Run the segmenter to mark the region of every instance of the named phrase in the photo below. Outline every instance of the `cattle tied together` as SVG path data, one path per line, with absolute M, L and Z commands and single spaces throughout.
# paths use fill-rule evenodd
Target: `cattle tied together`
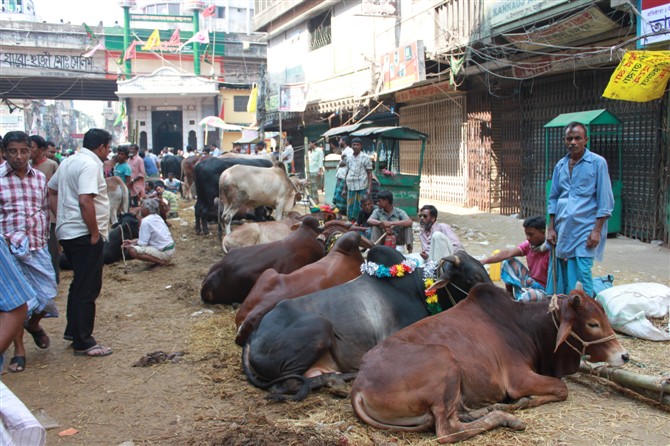
M 318 220 L 308 215 L 298 228 L 285 238 L 281 240 L 261 245 L 238 248 L 211 267 L 201 287 L 201 298 L 206 303 L 220 303 L 227 304 L 243 302 L 254 285 L 263 272 L 270 268 L 284 274 L 292 272 L 308 264 L 315 262 L 323 257 L 325 253 L 323 242 L 317 239 L 320 232 Z
M 300 400 L 306 397 L 311 390 L 338 379 L 352 379 L 358 370 L 362 356 L 384 338 L 401 329 L 429 316 L 422 268 L 416 268 L 414 272 L 391 278 L 379 278 L 364 274 L 346 283 L 290 300 L 283 300 L 265 315 L 244 346 L 242 360 L 245 373 L 252 385 L 273 391 L 272 398 Z M 438 279 L 439 287 L 450 281 L 466 293 L 453 296 L 456 301 L 465 297 L 469 289 L 477 283 L 490 280 L 481 263 L 460 250 L 456 255 L 445 261 L 445 273 Z M 369 253 L 367 261 L 390 268 L 406 260 L 396 249 L 384 246 L 374 246 Z M 451 302 L 444 288 L 439 288 L 438 297 L 443 309 L 451 308 Z
M 526 428 L 523 423 L 507 411 L 538 406 L 549 402 L 566 400 L 568 391 L 567 385 L 559 378 L 578 371 L 582 350 L 595 362 L 605 361 L 612 366 L 621 366 L 630 358 L 616 338 L 602 307 L 579 289 L 559 298 L 555 307 L 548 308 L 547 303 L 519 303 L 511 300 L 505 291 L 491 284 L 482 284 L 473 288 L 468 297 L 451 310 L 423 320 L 392 335 L 366 354 L 352 389 L 351 401 L 355 412 L 363 421 L 377 428 L 407 431 L 423 431 L 435 426 L 439 443 L 458 442 L 499 426 L 520 430 Z

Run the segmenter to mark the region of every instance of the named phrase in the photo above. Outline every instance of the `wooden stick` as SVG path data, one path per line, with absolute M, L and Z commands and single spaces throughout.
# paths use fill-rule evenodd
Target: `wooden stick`
M 670 378 L 665 378 L 656 376 L 642 375 L 627 370 L 605 366 L 596 368 L 593 368 L 582 361 L 580 364 L 580 372 L 589 375 L 595 375 L 604 378 L 645 397 L 656 401 L 665 406 L 670 407 Z
M 378 245 L 386 236 L 387 235 L 385 231 L 374 243 L 374 245 Z

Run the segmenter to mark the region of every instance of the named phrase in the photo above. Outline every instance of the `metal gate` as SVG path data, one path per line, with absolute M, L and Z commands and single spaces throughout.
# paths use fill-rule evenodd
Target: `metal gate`
M 662 181 L 663 160 L 660 139 L 661 120 L 660 101 L 642 103 L 608 100 L 600 97 L 610 78 L 611 70 L 594 70 L 544 78 L 522 84 L 519 90 L 521 106 L 521 133 L 523 139 L 518 146 L 523 154 L 523 180 L 521 210 L 522 216 L 543 215 L 545 211 L 545 183 L 548 179 L 543 171 L 544 143 L 544 132 L 543 125 L 558 114 L 585 110 L 606 109 L 623 121 L 623 214 L 622 231 L 624 235 L 647 241 L 663 236 L 659 231 L 658 221 L 659 205 L 659 185 Z M 611 169 L 616 165 L 616 160 L 605 154 Z
M 497 164 L 497 159 L 493 154 L 492 145 L 497 139 L 493 138 L 491 104 L 490 95 L 483 91 L 470 91 L 467 96 L 467 115 L 468 119 L 467 156 L 468 164 L 467 207 L 478 207 L 481 211 L 488 212 L 499 206 L 500 192 L 498 178 L 499 170 Z
M 426 147 L 421 183 L 421 199 L 460 205 L 467 205 L 466 189 L 468 170 L 468 161 L 465 141 L 467 137 L 466 95 L 455 95 L 446 99 L 424 104 L 404 106 L 400 109 L 400 125 L 409 127 L 425 133 L 430 137 Z

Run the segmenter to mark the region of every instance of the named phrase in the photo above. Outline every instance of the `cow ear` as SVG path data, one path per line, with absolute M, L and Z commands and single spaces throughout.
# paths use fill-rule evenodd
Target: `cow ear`
M 556 352 L 561 344 L 566 341 L 572 330 L 572 319 L 564 317 L 559 327 L 557 337 L 554 353 Z
M 578 295 L 574 295 L 567 297 L 568 300 L 567 305 L 561 305 L 559 309 L 554 311 L 560 312 L 560 325 L 558 329 L 557 339 L 554 352 L 556 352 L 559 346 L 566 341 L 572 331 L 572 329 L 576 314 L 575 307 L 580 305 L 580 300 Z
M 295 231 L 296 230 L 300 227 L 301 223 L 295 223 L 290 227 L 291 231 Z

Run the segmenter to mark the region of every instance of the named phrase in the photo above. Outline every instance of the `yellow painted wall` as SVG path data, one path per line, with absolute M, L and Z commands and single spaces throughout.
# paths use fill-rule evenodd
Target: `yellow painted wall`
M 226 123 L 248 126 L 254 123 L 255 119 L 255 113 L 246 113 L 246 101 L 245 104 L 244 112 L 234 112 L 234 96 L 243 96 L 248 97 L 250 93 L 250 90 L 238 90 L 220 89 L 220 102 L 224 107 L 224 116 L 223 118 Z

